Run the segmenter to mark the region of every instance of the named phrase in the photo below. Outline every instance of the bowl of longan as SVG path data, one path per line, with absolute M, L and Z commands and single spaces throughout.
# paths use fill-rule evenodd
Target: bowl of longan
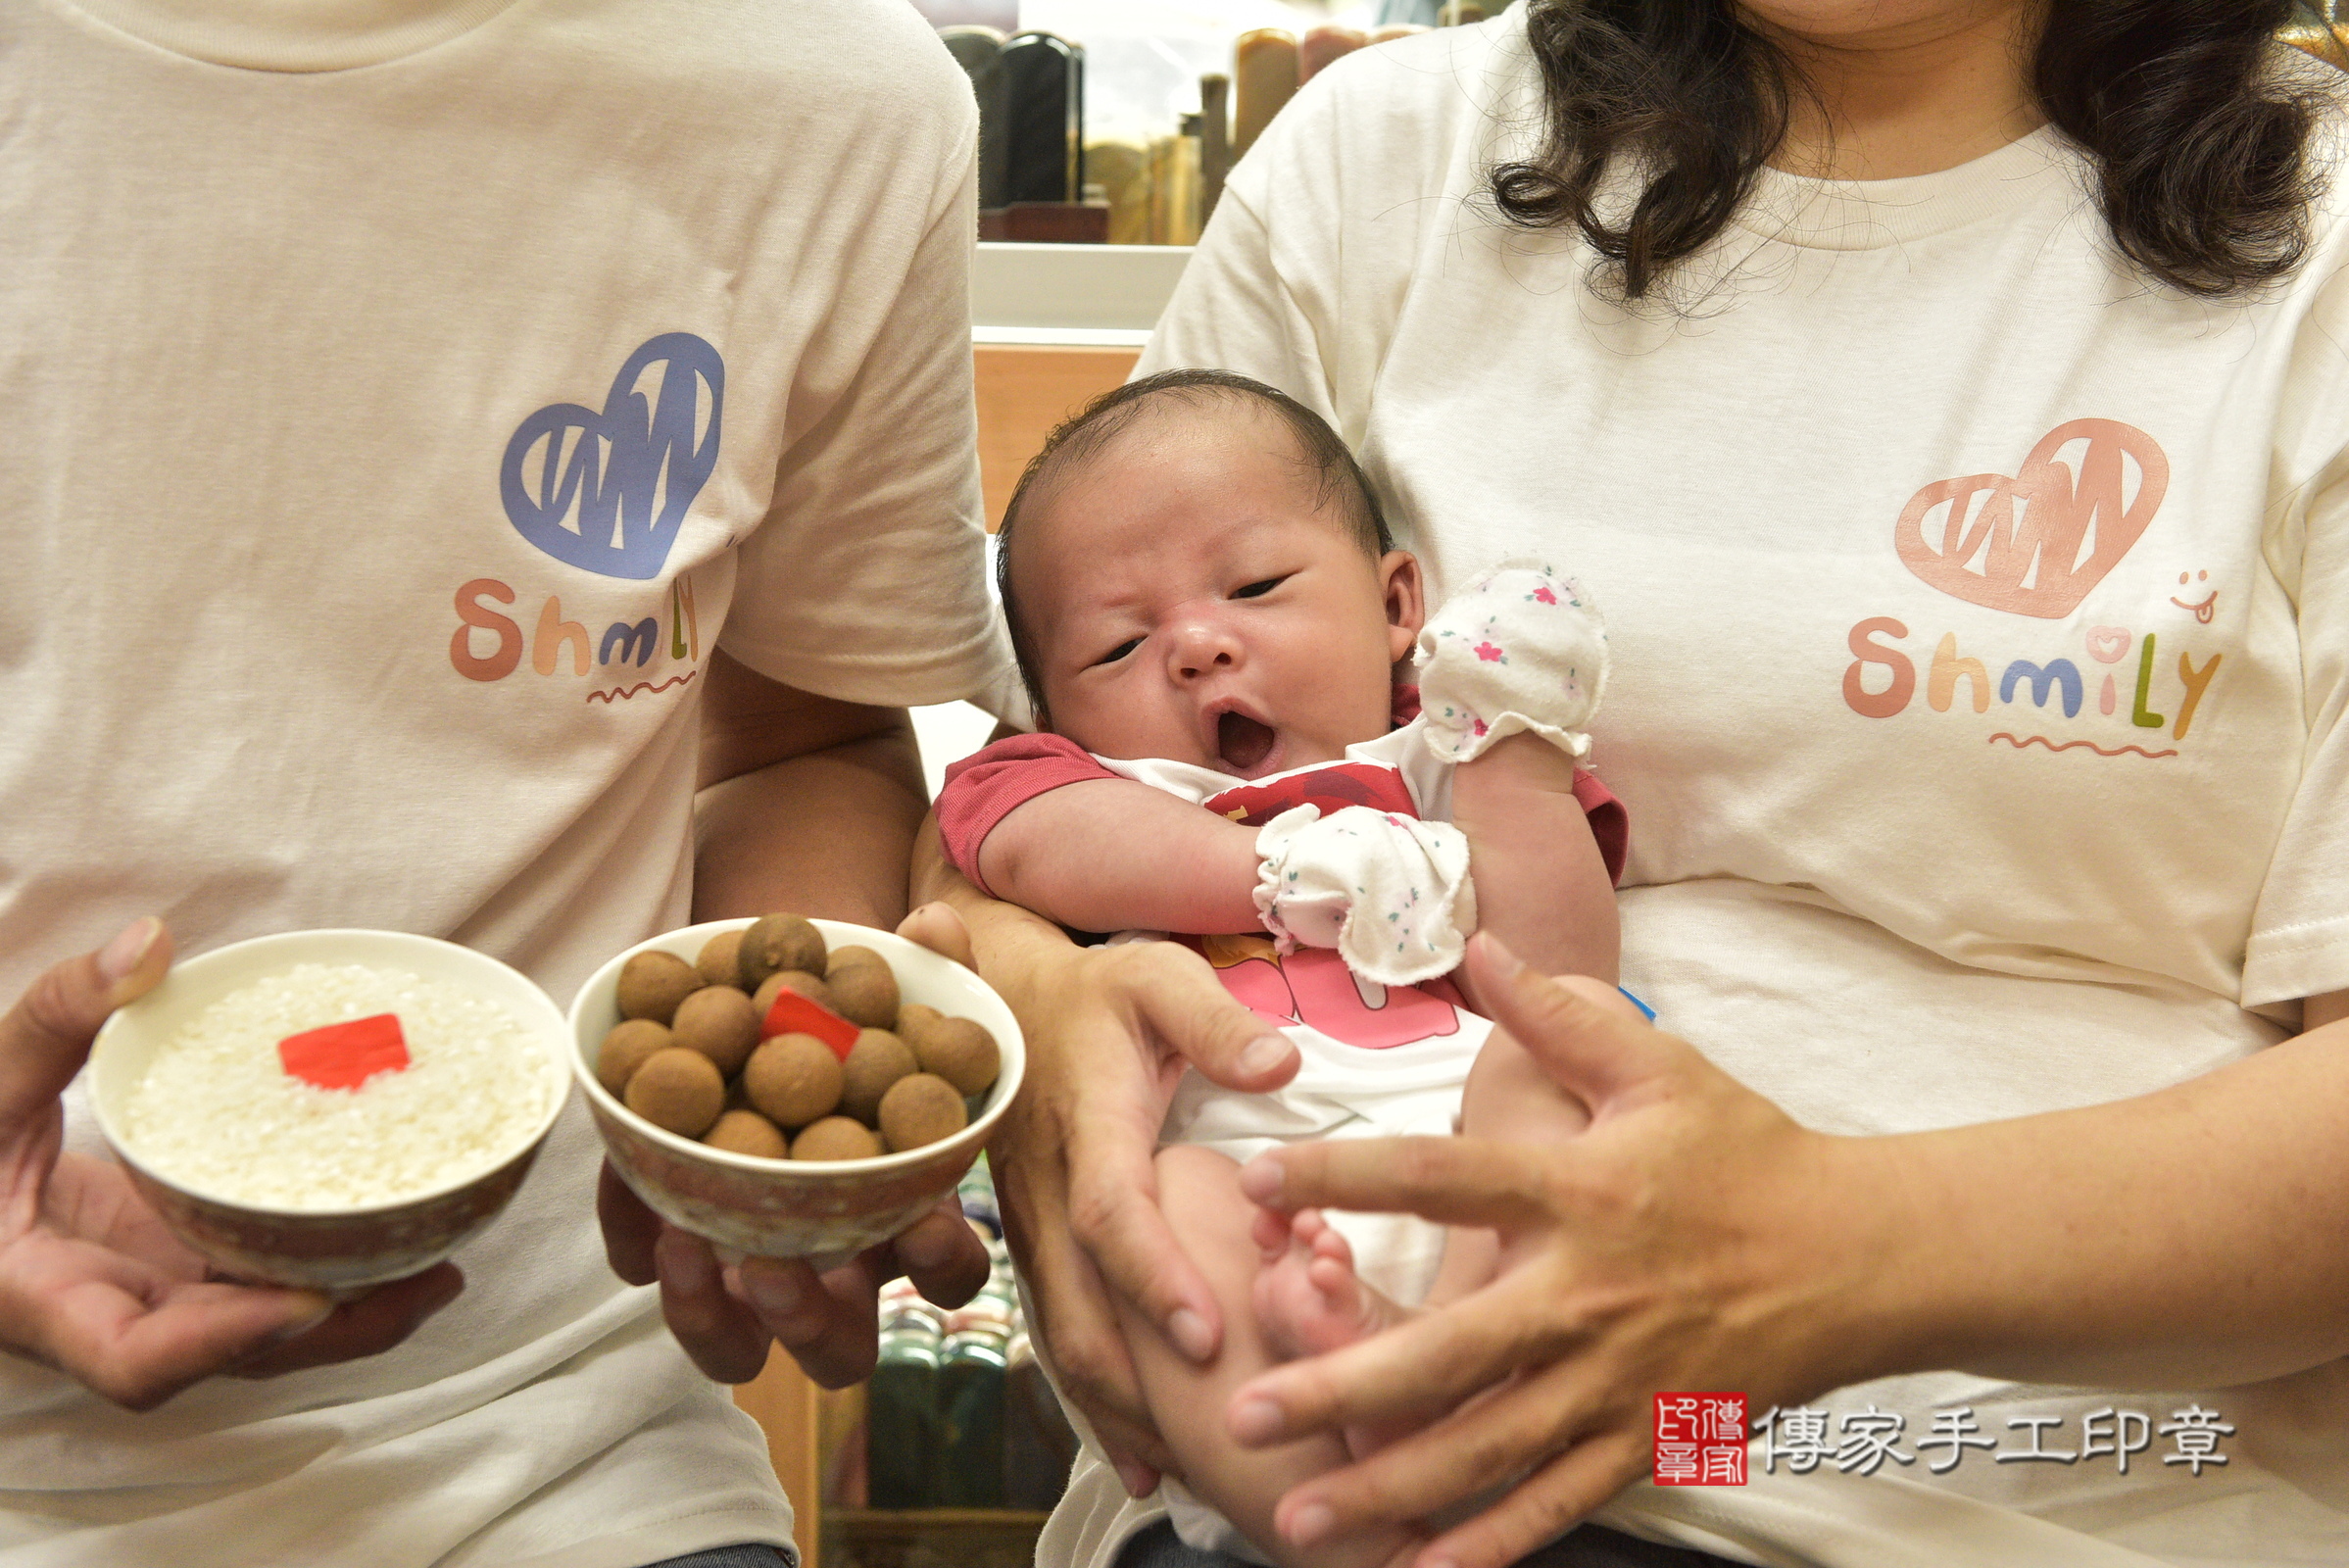
M 833 921 L 780 914 L 694 925 L 654 938 L 611 958 L 581 989 L 571 1006 L 572 1068 L 617 1174 L 658 1215 L 734 1254 L 807 1258 L 826 1270 L 902 1232 L 957 1185 L 1017 1091 L 1024 1065 L 1024 1040 L 1009 1006 L 970 969 L 890 932 Z

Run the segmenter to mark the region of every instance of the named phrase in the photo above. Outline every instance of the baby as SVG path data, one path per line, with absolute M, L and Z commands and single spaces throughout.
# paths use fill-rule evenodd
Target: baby
M 1493 1232 L 1444 1231 L 1406 1215 L 1269 1215 L 1239 1192 L 1238 1163 L 1276 1144 L 1324 1137 L 1451 1134 L 1537 1142 L 1574 1135 L 1588 1114 L 1445 977 L 1479 923 L 1541 970 L 1615 978 L 1622 808 L 1574 763 L 1604 676 L 1603 633 L 1573 584 L 1533 563 L 1512 563 L 1470 585 L 1428 623 L 1417 562 L 1394 548 L 1359 467 L 1322 419 L 1274 389 L 1225 372 L 1173 371 L 1112 391 L 1052 435 L 1007 507 L 999 559 L 1004 608 L 1044 734 L 1003 741 L 952 770 L 938 809 L 949 854 L 979 886 L 1076 929 L 1190 941 L 1241 1001 L 1284 1025 L 1305 1063 L 1283 1091 L 1243 1096 L 1186 1074 L 1168 1114 L 1155 1166 L 1162 1209 L 1222 1303 L 1227 1331 L 1212 1365 L 1189 1363 L 1139 1319 L 1126 1325 L 1139 1372 L 1190 1490 L 1168 1483 L 1168 1505 L 1186 1542 L 1286 1564 L 1380 1564 L 1402 1539 L 1368 1535 L 1294 1549 L 1274 1534 L 1271 1510 L 1285 1491 L 1349 1457 L 1333 1437 L 1244 1450 L 1227 1437 L 1222 1412 L 1239 1384 L 1279 1360 L 1334 1348 L 1390 1322 L 1403 1303 L 1444 1300 L 1485 1284 L 1508 1264 Z M 1424 713 L 1396 678 L 1417 646 Z

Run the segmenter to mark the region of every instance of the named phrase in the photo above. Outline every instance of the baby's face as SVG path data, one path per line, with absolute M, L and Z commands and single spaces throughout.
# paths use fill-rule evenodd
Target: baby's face
M 1423 615 L 1416 563 L 1401 551 L 1374 561 L 1355 543 L 1336 506 L 1319 505 L 1318 474 L 1306 464 L 1287 423 L 1269 410 L 1220 397 L 1198 404 L 1161 398 L 1104 447 L 1056 479 L 1018 520 L 1011 587 L 1033 647 L 1052 729 L 1099 755 L 1123 759 L 1165 758 L 1251 779 L 1343 757 L 1346 746 L 1382 736 L 1391 726 L 1393 666 L 1407 654 Z

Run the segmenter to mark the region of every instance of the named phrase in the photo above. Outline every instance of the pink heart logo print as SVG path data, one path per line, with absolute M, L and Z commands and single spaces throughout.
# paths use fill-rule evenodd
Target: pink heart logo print
M 2165 495 L 2170 471 L 2166 455 L 2149 434 L 2120 421 L 2085 417 L 2059 424 L 2034 446 L 2015 475 L 1979 474 L 1931 482 L 1910 498 L 1895 526 L 1898 557 L 1920 580 L 1943 592 L 1983 608 L 2053 619 L 2070 614 L 2143 534 Z M 2074 464 L 2062 460 L 2066 447 L 2082 442 Z M 1940 514 L 1937 542 L 1927 527 Z M 2137 479 L 2132 496 L 2127 487 L 2132 466 Z

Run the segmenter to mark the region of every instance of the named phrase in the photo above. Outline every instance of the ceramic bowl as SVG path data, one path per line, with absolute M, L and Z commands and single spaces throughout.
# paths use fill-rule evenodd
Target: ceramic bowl
M 692 962 L 710 938 L 754 923 L 736 918 L 668 932 L 615 956 L 587 981 L 571 1006 L 574 1075 L 599 1128 L 614 1170 L 663 1219 L 738 1254 L 808 1258 L 818 1270 L 835 1267 L 905 1229 L 958 1184 L 1019 1088 L 1024 1068 L 1024 1044 L 1016 1020 L 1003 1000 L 972 971 L 891 932 L 814 919 L 829 949 L 857 944 L 878 952 L 898 979 L 902 1000 L 975 1020 L 994 1035 L 1001 1052 L 1000 1073 L 968 1126 L 953 1137 L 916 1149 L 864 1159 L 834 1161 L 771 1159 L 721 1151 L 661 1128 L 630 1111 L 597 1080 L 594 1068 L 601 1042 L 619 1020 L 614 994 L 620 969 L 636 953 L 661 950 Z
M 97 1037 L 88 1065 L 90 1101 L 104 1134 L 138 1190 L 175 1235 L 223 1273 L 244 1280 L 348 1294 L 419 1272 L 444 1258 L 493 1219 L 519 1186 L 568 1097 L 568 1032 L 562 1014 L 539 986 L 500 961 L 455 944 L 406 933 L 368 930 L 317 930 L 250 939 L 179 961 L 153 992 L 115 1012 Z M 268 1208 L 220 1197 L 166 1176 L 144 1163 L 125 1131 L 128 1097 L 159 1046 L 203 1008 L 245 985 L 304 963 L 359 964 L 405 971 L 463 990 L 503 1006 L 538 1043 L 551 1103 L 538 1122 L 490 1163 L 441 1189 L 381 1205 L 298 1209 Z

